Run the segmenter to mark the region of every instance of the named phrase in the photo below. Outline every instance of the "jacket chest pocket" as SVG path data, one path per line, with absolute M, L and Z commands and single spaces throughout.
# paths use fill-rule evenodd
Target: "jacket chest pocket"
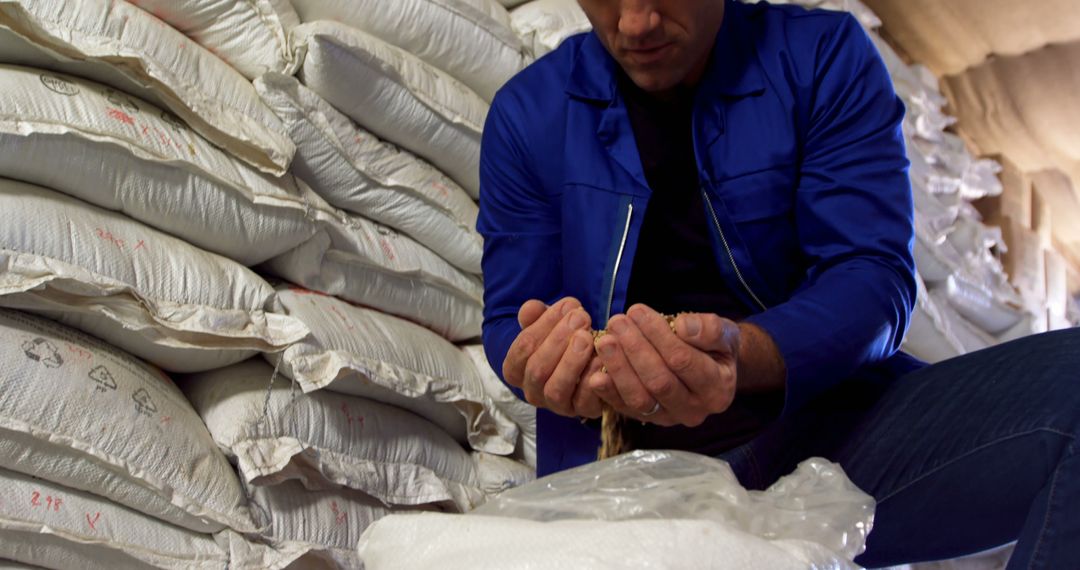
M 801 262 L 795 213 L 797 177 L 794 167 L 783 167 L 763 170 L 725 180 L 716 184 L 716 194 L 721 198 L 725 210 L 737 237 L 736 243 L 741 244 L 757 272 L 775 294 L 784 296 L 799 278 Z
M 758 171 L 733 178 L 717 183 L 717 193 L 723 201 L 732 221 L 738 224 L 746 224 L 772 218 L 787 217 L 794 208 L 796 182 L 794 169 L 790 167 Z

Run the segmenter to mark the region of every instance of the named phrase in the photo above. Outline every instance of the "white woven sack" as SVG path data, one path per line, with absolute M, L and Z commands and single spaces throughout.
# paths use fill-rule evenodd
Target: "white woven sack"
M 381 138 L 405 148 L 429 161 L 453 179 L 475 198 L 479 195 L 479 166 L 480 137 L 489 106 L 472 91 L 448 75 L 408 53 L 361 31 L 336 22 L 320 21 L 301 25 L 294 32 L 297 42 L 307 44 L 307 54 L 299 74 L 302 81 L 336 108 Z
M 474 338 L 481 333 L 483 287 L 478 277 L 465 274 L 407 236 L 362 218 L 341 213 L 337 216 L 319 215 L 321 231 L 305 244 L 272 259 L 262 266 L 265 271 L 313 290 L 339 297 L 413 320 L 454 341 Z
M 944 289 L 940 288 L 931 291 L 929 295 L 935 302 L 943 318 L 963 349 L 964 353 L 974 352 L 997 344 L 997 339 L 968 320 L 952 306 Z
M 184 35 L 148 13 L 122 0 L 0 0 L 0 63 L 18 64 L 71 74 L 101 82 L 169 109 L 210 141 L 259 169 L 277 175 L 285 173 L 295 149 L 279 120 L 263 103 L 248 80 L 226 63 Z
M 5 97 L 0 100 L 0 175 L 52 188 L 108 209 L 120 211 L 146 224 L 249 266 L 295 247 L 315 234 L 315 226 L 308 218 L 308 206 L 291 176 L 276 178 L 260 173 L 208 143 L 171 115 L 147 103 L 103 85 L 59 74 L 21 67 L 0 65 L 0 81 L 5 87 Z
M 211 537 L 180 529 L 89 494 L 0 469 L 0 482 L 4 490 L 5 500 L 0 503 L 0 555 L 31 564 L 54 568 L 192 568 L 221 569 L 228 564 L 228 555 Z
M 306 335 L 308 331 L 300 321 L 275 312 L 275 291 L 259 276 L 233 261 L 202 250 L 117 214 L 37 186 L 0 178 L 0 209 L 13 223 L 0 224 L 0 305 L 44 313 L 84 330 L 161 367 L 175 371 L 202 371 L 242 360 L 256 351 L 279 350 Z
M 302 60 L 302 54 L 297 54 L 290 40 L 290 31 L 301 22 L 288 0 L 128 0 L 133 4 L 150 13 L 180 31 L 226 62 L 250 80 L 268 72 L 293 73 Z
M 937 305 L 937 301 L 930 296 L 921 277 L 917 276 L 917 294 L 916 305 L 911 317 L 910 324 L 903 341 L 902 350 L 915 357 L 933 364 L 965 353 L 964 347 L 954 333 L 950 324 Z
M 1015 300 L 1003 298 L 995 293 L 989 285 L 970 279 L 963 273 L 958 273 L 949 276 L 943 288 L 944 294 L 952 308 L 970 322 L 993 336 L 1002 333 L 1019 323 L 1024 315 L 1024 311 L 1019 299 Z
M 356 547 L 362 533 L 373 522 L 389 514 L 406 512 L 438 510 L 433 506 L 399 507 L 389 508 L 365 493 L 347 488 L 338 488 L 316 491 L 306 489 L 298 481 L 287 481 L 273 486 L 254 486 L 249 489 L 254 510 L 263 517 L 268 529 L 263 535 L 275 545 L 281 547 L 299 546 L 308 550 L 308 554 L 297 562 L 297 566 L 303 568 L 319 567 L 362 568 Z
M 506 8 L 512 8 L 528 2 L 530 0 L 498 0 L 501 5 Z
M 476 369 L 485 393 L 492 401 L 494 405 L 518 426 L 520 434 L 514 456 L 523 460 L 526 464 L 535 468 L 536 464 L 536 408 L 515 396 L 491 368 L 481 344 L 462 346 L 463 352 L 470 358 Z
M 200 532 L 215 532 L 228 526 L 249 533 L 254 527 L 236 474 L 214 443 L 201 420 L 178 389 L 161 372 L 96 339 L 50 321 L 14 311 L 0 310 L 0 364 L 4 371 L 0 383 L 0 466 L 100 495 L 157 518 Z
M 478 475 L 479 486 L 485 495 L 490 497 L 512 488 L 532 482 L 536 479 L 536 472 L 535 468 L 512 459 L 479 451 L 473 451 L 472 456 L 475 462 Z
M 576 0 L 532 0 L 511 11 L 511 24 L 515 32 L 521 36 L 522 40 L 532 51 L 536 58 L 554 50 L 567 38 L 573 35 L 590 31 L 593 27 Z
M 490 101 L 501 86 L 529 63 L 522 42 L 512 30 L 506 10 L 493 0 L 292 0 L 303 22 L 331 20 L 362 30 L 413 55 L 459 80 L 486 101 Z
M 24 563 L 47 568 L 76 568 L 92 570 L 165 569 L 283 569 L 304 552 L 294 544 L 277 550 L 247 541 L 235 532 L 227 531 L 211 536 L 179 528 L 129 509 L 94 495 L 0 468 L 0 486 L 4 491 L 5 500 L 0 502 L 0 556 Z
M 256 485 L 273 485 L 289 480 L 299 480 L 308 489 L 321 490 L 342 486 L 360 490 L 390 505 L 452 504 L 465 511 L 483 500 L 474 463 L 466 451 L 435 425 L 404 410 L 365 399 L 323 391 L 307 394 L 292 389 L 290 382 L 258 358 L 234 366 L 184 378 L 180 384 L 219 445 L 235 458 L 244 482 Z
M 294 78 L 278 74 L 267 74 L 255 81 L 256 89 L 284 123 L 298 150 L 292 165 L 292 172 L 309 184 L 315 192 L 333 205 L 402 231 L 462 270 L 477 274 L 481 272 L 482 239 L 475 229 L 478 208 L 463 189 L 429 164 L 357 127 L 352 121 Z
M 473 448 L 501 455 L 511 454 L 518 437 L 517 427 L 486 396 L 475 369 L 467 356 L 450 343 L 424 328 L 399 318 L 349 304 L 337 299 L 300 290 L 279 290 L 279 298 L 289 315 L 305 323 L 313 333 L 280 354 L 268 355 L 269 359 L 280 362 L 281 373 L 297 381 L 305 392 L 323 389 L 364 397 L 407 409 L 435 423 L 460 442 L 468 442 Z

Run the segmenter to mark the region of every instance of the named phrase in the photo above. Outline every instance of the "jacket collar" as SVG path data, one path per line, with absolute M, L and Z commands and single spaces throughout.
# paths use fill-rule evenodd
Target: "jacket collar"
M 758 94 L 764 91 L 766 82 L 757 57 L 757 47 L 755 39 L 750 32 L 753 26 L 760 25 L 755 16 L 762 8 L 758 6 L 744 4 L 735 0 L 725 0 L 725 13 L 723 23 L 715 41 L 709 66 L 699 88 L 705 91 L 735 98 Z M 582 99 L 600 102 L 610 102 L 615 98 L 616 88 L 615 61 L 606 50 L 595 33 L 589 33 L 581 43 L 565 88 L 569 95 Z

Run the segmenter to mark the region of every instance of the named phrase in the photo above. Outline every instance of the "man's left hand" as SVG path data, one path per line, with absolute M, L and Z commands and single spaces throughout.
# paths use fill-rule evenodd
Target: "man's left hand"
M 682 314 L 675 320 L 675 333 L 664 317 L 647 306 L 639 304 L 630 308 L 625 315 L 617 315 L 609 321 L 606 335 L 597 341 L 597 349 L 606 371 L 599 371 L 590 376 L 581 389 L 594 393 L 623 415 L 663 426 L 683 425 L 693 427 L 702 424 L 709 415 L 727 410 L 735 397 L 740 339 L 740 329 L 736 323 L 713 314 Z

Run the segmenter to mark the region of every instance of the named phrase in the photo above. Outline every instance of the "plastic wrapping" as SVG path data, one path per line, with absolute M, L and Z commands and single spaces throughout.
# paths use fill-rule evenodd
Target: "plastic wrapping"
M 817 458 L 802 462 L 794 473 L 782 478 L 766 491 L 745 491 L 726 462 L 683 451 L 639 451 L 559 473 L 503 493 L 466 516 L 426 515 L 390 516 L 375 523 L 360 540 L 360 552 L 368 570 L 387 568 L 482 568 L 519 569 L 559 567 L 559 561 L 572 561 L 574 568 L 855 568 L 850 561 L 862 551 L 873 520 L 874 500 L 854 486 L 838 465 Z

